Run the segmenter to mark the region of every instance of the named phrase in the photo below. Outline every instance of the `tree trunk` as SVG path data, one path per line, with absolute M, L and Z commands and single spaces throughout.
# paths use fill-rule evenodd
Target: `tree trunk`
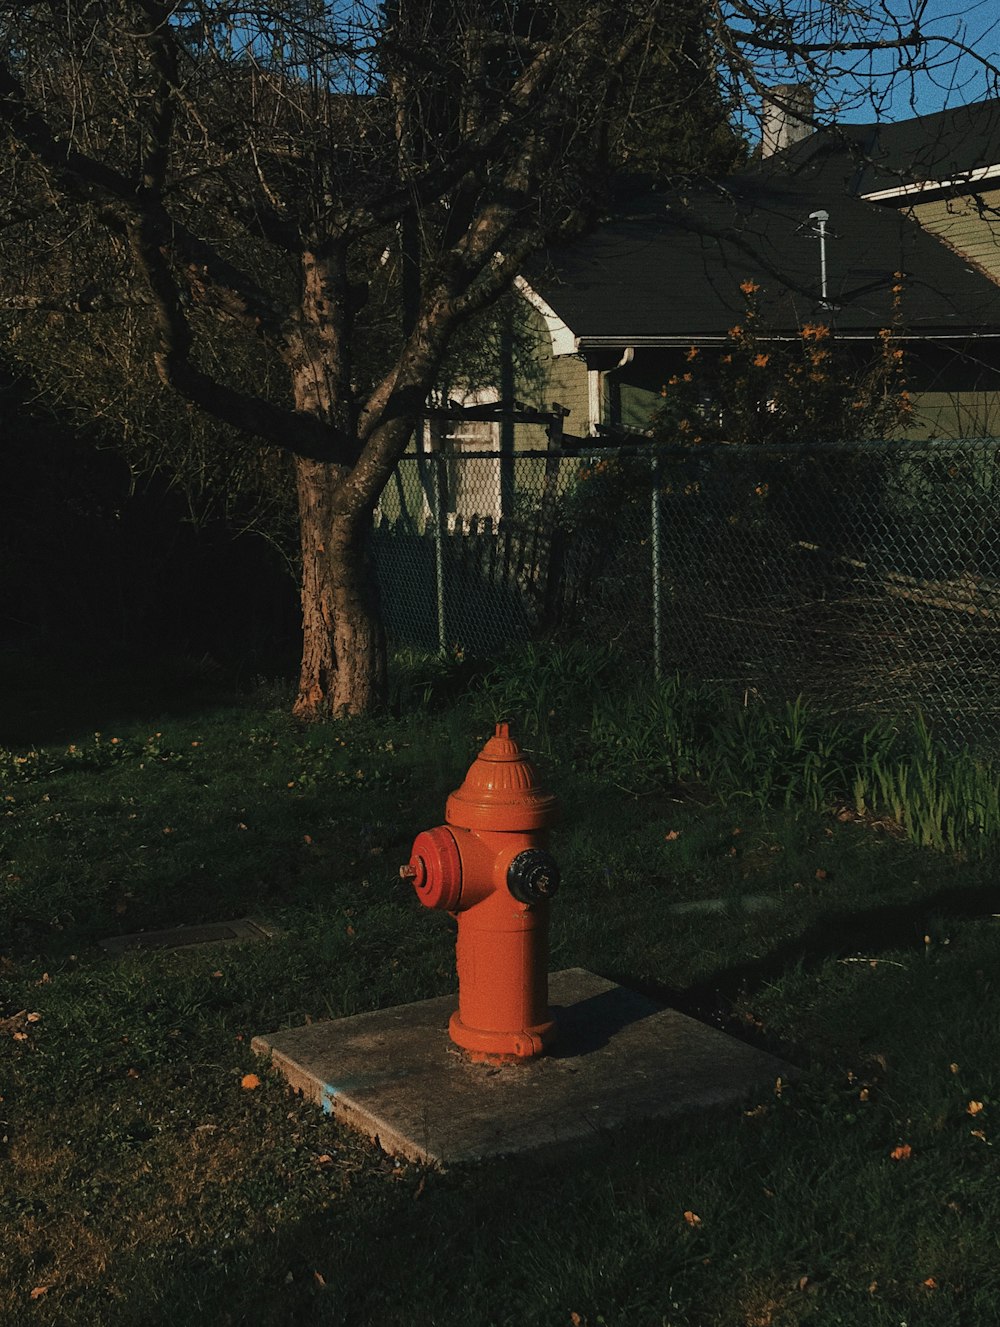
M 302 559 L 302 606 L 303 650 L 298 692 L 293 711 L 296 717 L 313 721 L 333 716 L 354 715 L 370 712 L 384 703 L 386 687 L 386 646 L 378 605 L 377 587 L 368 549 L 368 516 L 347 516 L 336 513 L 334 497 L 347 472 L 343 467 L 296 457 L 296 468 Z

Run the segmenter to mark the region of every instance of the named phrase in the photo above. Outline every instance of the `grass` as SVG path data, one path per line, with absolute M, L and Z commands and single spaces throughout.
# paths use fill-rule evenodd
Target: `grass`
M 61 715 L 59 740 L 9 750 L 0 795 L 0 1065 L 0 1322 L 7 1324 L 425 1324 L 446 1327 L 789 1327 L 793 1324 L 992 1324 L 996 1319 L 1000 1193 L 993 1141 L 1000 1100 L 1000 935 L 991 851 L 930 851 L 877 811 L 854 806 L 855 745 L 805 712 L 753 717 L 753 743 L 714 743 L 710 698 L 659 693 L 660 727 L 634 688 L 617 709 L 571 660 L 526 695 L 507 674 L 504 690 L 428 669 L 400 685 L 394 717 L 307 731 L 293 725 L 277 693 L 211 706 L 204 697 L 157 712 L 117 709 L 113 726 Z M 498 711 L 521 708 L 519 730 L 566 811 L 555 841 L 565 881 L 554 909 L 553 967 L 582 965 L 668 999 L 797 1062 L 802 1076 L 733 1109 L 610 1135 L 570 1158 L 512 1160 L 442 1175 L 398 1164 L 294 1098 L 249 1053 L 254 1033 L 442 994 L 454 988 L 452 923 L 419 907 L 395 874 L 417 830 L 435 823 Z M 106 958 L 95 942 L 109 934 L 245 915 L 268 916 L 283 932 L 268 943 Z M 899 736 L 881 764 L 917 758 Z M 709 913 L 676 906 L 719 899 Z

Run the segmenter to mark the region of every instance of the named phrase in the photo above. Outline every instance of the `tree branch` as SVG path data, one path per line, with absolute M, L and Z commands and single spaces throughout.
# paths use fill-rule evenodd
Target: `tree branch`
M 786 39 L 767 38 L 755 33 L 729 27 L 729 31 L 734 41 L 760 49 L 784 52 L 793 55 L 808 56 L 820 54 L 838 54 L 854 52 L 867 52 L 903 48 L 920 48 L 926 40 L 915 26 L 907 36 L 892 39 L 876 39 L 856 41 L 806 42 L 797 41 L 791 35 Z

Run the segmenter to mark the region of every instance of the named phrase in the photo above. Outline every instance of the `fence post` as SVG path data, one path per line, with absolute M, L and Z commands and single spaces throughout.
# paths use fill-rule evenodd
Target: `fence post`
M 444 544 L 445 522 L 445 462 L 442 453 L 439 449 L 434 456 L 433 511 L 438 647 L 441 657 L 447 654 L 447 639 L 445 599 Z
M 654 451 L 651 458 L 651 496 L 650 500 L 651 538 L 652 607 L 653 627 L 653 656 L 654 676 L 659 681 L 662 673 L 662 611 L 661 588 L 661 565 L 662 547 L 660 487 L 661 463 L 659 453 Z

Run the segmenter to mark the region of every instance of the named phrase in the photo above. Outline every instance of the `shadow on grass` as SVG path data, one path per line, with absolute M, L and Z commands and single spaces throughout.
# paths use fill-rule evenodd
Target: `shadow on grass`
M 759 1035 L 742 1024 L 735 1029 L 728 1026 L 732 1004 L 772 984 L 796 970 L 810 971 L 830 960 L 859 956 L 874 959 L 888 952 L 925 949 L 925 938 L 937 931 L 941 922 L 982 919 L 993 915 L 1000 907 L 1000 889 L 993 883 L 956 888 L 945 888 L 905 904 L 891 904 L 860 911 L 852 910 L 826 912 L 799 934 L 775 946 L 766 954 L 716 971 L 712 975 L 681 990 L 649 980 L 634 980 L 626 973 L 608 973 L 609 979 L 619 981 L 660 1002 L 719 1026 L 766 1050 L 795 1058 L 798 1048 L 777 1047 L 772 1037 Z
M 154 718 L 182 718 L 205 710 L 245 704 L 248 692 L 259 679 L 248 675 L 248 669 L 222 665 L 207 655 L 199 659 L 122 653 L 105 658 L 94 654 L 32 654 L 0 651 L 0 744 L 16 749 L 43 746 L 78 739 L 81 735 Z M 291 681 L 287 688 L 291 704 Z
M 569 1313 L 594 1301 L 594 1285 L 581 1285 L 575 1255 L 563 1247 L 589 1193 L 590 1217 L 605 1225 L 615 1213 L 608 1175 L 628 1172 L 641 1162 L 643 1147 L 662 1133 L 653 1125 L 634 1140 L 611 1133 L 568 1158 L 513 1158 L 444 1174 L 396 1163 L 373 1150 L 355 1176 L 349 1196 L 332 1190 L 330 1203 L 317 1202 L 308 1216 L 294 1216 L 275 1209 L 270 1220 L 262 1213 L 254 1231 L 219 1228 L 211 1238 L 122 1260 L 108 1275 L 117 1288 L 112 1299 L 106 1287 L 85 1292 L 92 1311 L 103 1288 L 103 1323 L 198 1324 L 282 1327 L 286 1324 L 334 1324 L 352 1327 L 402 1323 L 488 1323 L 508 1327 L 569 1321 Z M 607 1273 L 596 1266 L 593 1278 L 608 1309 L 622 1308 L 636 1315 L 621 1321 L 653 1322 L 650 1299 L 666 1301 L 665 1289 L 636 1286 L 615 1249 Z M 683 1253 L 661 1252 L 662 1265 L 675 1272 L 683 1265 Z

